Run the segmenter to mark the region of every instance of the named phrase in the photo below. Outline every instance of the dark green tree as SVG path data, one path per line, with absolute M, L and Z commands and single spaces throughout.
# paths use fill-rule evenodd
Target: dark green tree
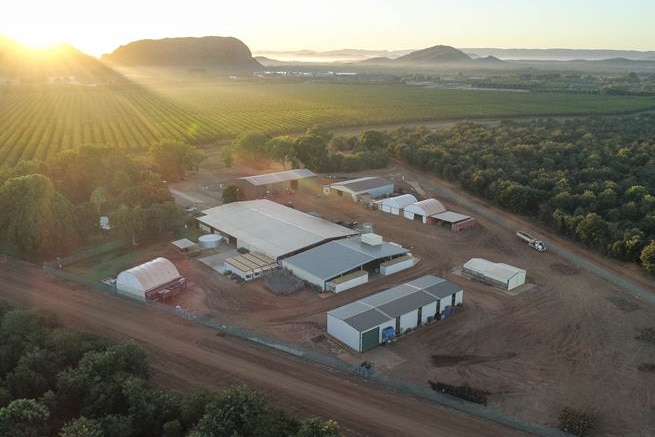
M 655 240 L 651 240 L 643 249 L 640 256 L 641 265 L 647 272 L 651 273 L 655 273 Z
M 325 170 L 328 162 L 328 153 L 325 140 L 320 136 L 312 134 L 297 137 L 295 144 L 295 153 L 297 158 L 310 170 L 319 172 Z
M 8 405 L 0 409 L 0 435 L 4 436 L 21 437 L 39 437 L 43 435 L 49 414 L 47 407 L 41 403 L 33 399 L 18 399 L 13 401 Z
M 51 255 L 66 252 L 76 246 L 79 240 L 76 219 L 73 206 L 65 197 L 56 190 L 51 182 L 45 175 L 30 175 L 9 179 L 0 188 L 0 229 L 7 241 L 14 245 L 24 254 L 29 256 L 38 255 Z
M 177 181 L 183 179 L 187 171 L 196 171 L 200 163 L 206 156 L 196 147 L 189 144 L 181 142 L 167 142 L 165 143 L 159 143 L 151 146 L 148 153 L 150 157 L 157 167 L 157 171 L 166 181 Z

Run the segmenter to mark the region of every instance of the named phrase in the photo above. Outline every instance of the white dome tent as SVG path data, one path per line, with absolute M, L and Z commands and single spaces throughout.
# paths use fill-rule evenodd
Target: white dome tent
M 169 260 L 159 256 L 158 258 L 119 273 L 116 282 L 116 289 L 120 293 L 142 301 L 161 300 L 186 288 L 186 279 L 182 277 L 173 263 Z

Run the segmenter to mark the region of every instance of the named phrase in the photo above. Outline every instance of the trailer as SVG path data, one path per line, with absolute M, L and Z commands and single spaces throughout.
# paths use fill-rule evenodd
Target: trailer
M 546 251 L 546 247 L 545 243 L 541 240 L 536 239 L 535 237 L 528 233 L 524 231 L 517 231 L 516 233 L 517 237 L 526 242 L 531 247 L 540 252 Z

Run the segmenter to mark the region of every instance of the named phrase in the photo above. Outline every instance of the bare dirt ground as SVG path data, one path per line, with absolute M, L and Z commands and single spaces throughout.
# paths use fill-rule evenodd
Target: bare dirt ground
M 489 406 L 528 421 L 555 426 L 559 410 L 567 406 L 598 414 L 598 435 L 626 436 L 655 435 L 655 375 L 637 370 L 639 364 L 655 362 L 655 346 L 635 339 L 640 329 L 655 326 L 654 306 L 550 252 L 538 253 L 519 240 L 505 226 L 480 218 L 478 229 L 456 234 L 438 226 L 429 226 L 366 208 L 342 198 L 328 197 L 317 192 L 313 194 L 272 195 L 271 199 L 285 204 L 290 200 L 298 210 L 317 212 L 327 219 L 373 223 L 375 232 L 410 249 L 422 261 L 412 269 L 384 278 L 377 278 L 365 285 L 336 295 L 321 295 L 305 290 L 291 296 L 273 296 L 259 283 L 237 285 L 190 262 L 184 264 L 185 274 L 196 279 L 198 287 L 184 298 L 200 312 L 212 313 L 235 324 L 255 329 L 293 344 L 331 354 L 353 363 L 366 359 L 375 362 L 377 370 L 396 378 L 424 385 L 430 380 L 456 384 L 467 384 L 491 391 Z M 419 330 L 391 345 L 361 354 L 354 353 L 325 335 L 325 311 L 425 274 L 436 274 L 464 287 L 464 311 L 447 320 Z M 454 274 L 454 269 L 473 257 L 481 257 L 527 269 L 529 288 L 513 297 Z M 597 264 L 650 290 L 655 290 L 655 284 L 634 266 L 617 263 L 589 253 L 540 229 L 538 235 Z M 350 176 L 379 174 L 392 179 L 409 193 L 412 189 L 408 181 L 421 181 L 419 185 L 429 196 L 446 183 L 395 163 L 387 169 Z M 536 229 L 522 220 L 469 197 L 453 186 L 448 186 L 464 198 L 491 209 L 519 228 Z M 199 173 L 198 180 L 226 180 L 230 177 L 222 172 Z M 448 200 L 435 196 L 456 212 L 476 215 L 458 204 L 458 199 Z M 234 175 L 261 173 L 269 169 L 249 169 L 233 170 Z M 193 185 L 180 188 L 193 191 Z
M 270 197 L 284 204 L 291 201 L 298 210 L 320 213 L 326 219 L 373 223 L 375 232 L 410 249 L 421 262 L 413 268 L 339 294 L 317 294 L 306 289 L 289 296 L 274 296 L 259 282 L 238 285 L 194 259 L 169 249 L 160 255 L 170 257 L 189 281 L 189 290 L 171 304 L 242 326 L 295 345 L 334 355 L 355 365 L 366 359 L 375 363 L 377 372 L 426 387 L 428 380 L 457 384 L 465 383 L 490 391 L 489 407 L 532 422 L 555 426 L 560 409 L 567 406 L 593 412 L 599 417 L 597 435 L 620 436 L 655 436 L 655 374 L 637 371 L 642 363 L 655 363 L 655 346 L 635 339 L 641 328 L 655 327 L 654 307 L 646 302 L 550 252 L 538 253 L 519 241 L 507 227 L 479 217 L 479 228 L 456 234 L 438 226 L 429 226 L 365 208 L 341 198 L 323 196 L 318 189 L 314 194 L 297 193 Z M 20 304 L 46 308 L 58 314 L 67 325 L 122 339 L 133 338 L 151 351 L 158 382 L 181 390 L 194 386 L 216 388 L 243 381 L 301 412 L 337 418 L 351 434 L 380 435 L 511 435 L 509 431 L 405 396 L 354 378 L 323 369 L 261 347 L 218 336 L 213 332 L 130 303 L 49 278 L 32 266 L 10 261 L 0 265 L 0 295 Z M 355 353 L 325 335 L 325 311 L 425 274 L 436 274 L 464 287 L 464 310 L 448 319 L 419 330 L 386 347 L 380 347 L 363 354 Z M 474 256 L 526 268 L 530 287 L 513 297 L 456 275 L 456 268 Z M 174 187 L 202 202 L 200 209 L 220 204 L 210 187 L 234 177 L 276 170 L 265 166 L 229 169 L 210 159 L 198 174 Z M 590 254 L 567 241 L 539 230 L 540 236 L 652 291 L 655 284 L 634 266 L 621 264 Z M 410 193 L 412 180 L 430 196 L 446 183 L 396 164 L 387 169 L 348 176 L 352 177 L 376 174 L 388 177 Z M 516 227 L 537 230 L 517 217 L 506 214 L 451 187 L 460 197 L 448 200 L 436 195 L 449 209 L 476 216 L 458 202 L 465 199 L 490 209 Z M 183 197 L 177 200 L 183 205 L 196 202 Z
M 168 387 L 184 391 L 194 388 L 218 389 L 245 383 L 261 391 L 275 404 L 283 405 L 302 415 L 317 415 L 338 420 L 348 435 L 395 436 L 403 435 L 422 436 L 477 436 L 492 435 L 515 436 L 523 435 L 500 426 L 403 395 L 359 378 L 326 369 L 276 351 L 232 338 L 218 335 L 215 331 L 162 312 L 150 306 L 137 304 L 53 278 L 31 264 L 8 259 L 0 264 L 0 296 L 14 304 L 44 309 L 54 313 L 64 325 L 118 340 L 132 340 L 142 345 L 149 351 L 154 368 L 155 382 Z

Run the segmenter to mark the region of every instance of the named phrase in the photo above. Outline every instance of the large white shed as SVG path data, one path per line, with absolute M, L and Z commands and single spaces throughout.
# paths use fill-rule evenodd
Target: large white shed
M 431 222 L 431 216 L 445 212 L 446 212 L 446 209 L 440 201 L 430 198 L 412 204 L 405 207 L 403 214 L 406 219 L 412 220 L 416 220 L 420 219 L 424 224 Z
M 406 255 L 408 250 L 396 244 L 382 241 L 382 237 L 375 234 L 363 234 L 362 236 L 328 242 L 280 261 L 282 267 L 290 270 L 298 277 L 324 290 L 339 292 L 369 281 L 367 271 L 378 268 L 381 263 Z M 413 266 L 413 258 L 410 258 L 403 267 L 407 268 Z
M 361 352 L 373 348 L 388 338 L 396 336 L 435 320 L 440 320 L 450 315 L 453 307 L 463 302 L 463 291 L 461 287 L 446 280 L 432 275 L 427 275 L 410 282 L 378 293 L 327 312 L 327 330 L 329 334 L 355 350 Z
M 411 194 L 404 194 L 402 195 L 383 199 L 377 202 L 379 210 L 396 215 L 400 215 L 407 206 L 417 202 L 417 200 L 415 196 Z
M 165 297 L 168 291 L 176 290 L 182 287 L 186 287 L 186 281 L 180 274 L 174 264 L 169 260 L 159 256 L 158 258 L 119 273 L 116 280 L 116 288 L 119 293 L 144 301 L 149 300 L 157 300 L 161 297 Z
M 462 268 L 462 275 L 471 279 L 476 280 L 495 287 L 505 291 L 509 291 L 524 284 L 526 279 L 526 270 L 521 269 L 504 263 L 496 263 L 480 258 L 473 258 L 465 263 Z
M 350 195 L 354 202 L 358 202 L 362 196 L 368 196 L 371 198 L 377 198 L 390 195 L 394 190 L 394 183 L 382 177 L 364 177 L 335 183 L 329 185 L 324 188 L 325 194 L 330 194 L 331 191 L 335 191 L 339 196 Z
M 357 235 L 356 231 L 283 205 L 265 199 L 229 203 L 202 211 L 205 215 L 197 218 L 202 230 L 223 235 L 230 242 L 236 241 L 237 247 L 246 249 L 251 252 L 257 252 L 277 261 L 281 257 L 296 253 L 327 241 Z

